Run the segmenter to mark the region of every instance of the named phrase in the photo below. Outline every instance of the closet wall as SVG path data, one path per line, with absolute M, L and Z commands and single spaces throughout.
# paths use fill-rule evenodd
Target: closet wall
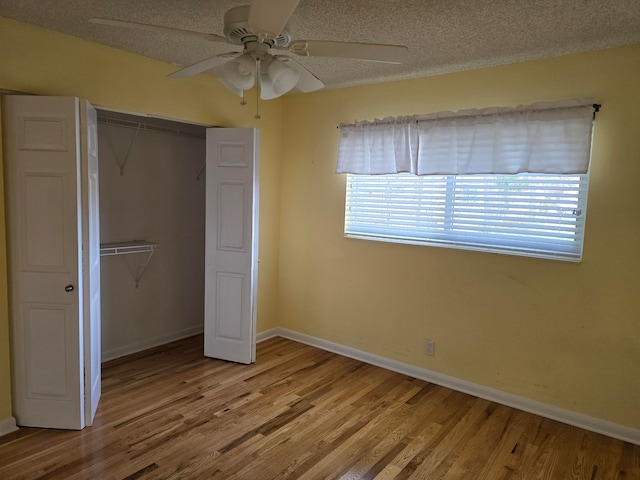
M 100 178 L 100 210 L 101 244 L 145 240 L 159 243 L 137 286 L 135 280 L 148 258 L 148 253 L 101 256 L 102 343 L 102 360 L 108 360 L 203 331 L 205 174 L 201 171 L 204 165 L 206 152 L 204 128 L 101 111 L 98 126 Z M 137 129 L 138 122 L 145 122 Z

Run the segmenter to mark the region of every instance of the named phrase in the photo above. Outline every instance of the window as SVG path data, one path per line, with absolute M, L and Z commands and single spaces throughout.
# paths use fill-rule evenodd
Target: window
M 348 175 L 345 220 L 345 234 L 350 237 L 515 254 L 577 261 L 581 260 L 587 195 L 588 175 L 521 174 L 517 175 L 453 175 L 419 176 L 408 174 L 387 175 Z
M 593 115 L 599 107 L 591 98 L 513 107 L 500 107 L 385 119 L 340 126 L 337 173 L 348 173 L 346 198 L 345 233 L 349 237 L 460 248 L 575 261 L 581 261 L 585 222 Z

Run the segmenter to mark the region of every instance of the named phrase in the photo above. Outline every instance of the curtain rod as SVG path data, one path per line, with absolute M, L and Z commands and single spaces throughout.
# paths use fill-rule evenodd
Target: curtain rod
M 588 105 L 586 104 L 582 105 L 562 106 L 555 107 L 545 108 L 536 108 L 530 109 L 533 111 L 543 111 L 561 109 L 578 108 L 583 107 Z M 477 115 L 467 114 L 469 115 L 462 115 L 456 116 L 455 112 L 450 112 L 454 114 L 444 118 L 466 118 L 478 116 L 486 116 L 495 115 L 498 113 L 489 113 Z M 597 103 L 593 103 L 592 106 L 594 110 L 593 115 L 595 120 L 595 114 L 599 112 L 602 105 Z M 428 116 L 434 114 L 425 114 L 421 115 L 414 115 L 416 121 L 424 120 Z M 342 126 L 355 126 L 360 122 L 356 122 L 352 124 L 342 124 L 335 127 L 338 129 Z M 375 124 L 383 124 L 391 122 L 386 122 L 382 119 L 383 120 L 370 122 L 370 123 Z M 412 115 L 408 115 L 405 117 L 411 117 Z M 398 117 L 391 117 L 394 118 L 400 118 Z

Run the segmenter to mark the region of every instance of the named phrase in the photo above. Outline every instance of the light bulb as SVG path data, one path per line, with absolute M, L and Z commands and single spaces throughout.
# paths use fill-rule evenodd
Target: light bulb
M 267 69 L 267 75 L 271 81 L 273 90 L 277 97 L 286 93 L 295 87 L 299 79 L 299 72 L 286 65 L 282 60 L 274 59 L 269 65 Z
M 234 87 L 241 90 L 246 90 L 252 88 L 255 83 L 255 75 L 256 67 L 255 60 L 250 54 L 244 54 L 228 62 L 223 66 L 226 81 Z

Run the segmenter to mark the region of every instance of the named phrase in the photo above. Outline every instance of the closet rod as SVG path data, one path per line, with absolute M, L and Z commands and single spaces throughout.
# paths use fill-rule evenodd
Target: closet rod
M 179 129 L 159 126 L 139 121 L 131 121 L 101 117 L 98 117 L 98 123 L 109 125 L 117 126 L 125 128 L 138 129 L 138 128 L 155 132 L 171 134 L 179 136 L 184 136 L 205 139 L 207 134 L 202 134 Z

